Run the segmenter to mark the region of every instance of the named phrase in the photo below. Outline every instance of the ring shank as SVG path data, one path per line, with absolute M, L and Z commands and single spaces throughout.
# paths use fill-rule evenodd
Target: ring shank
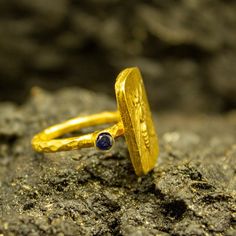
M 120 115 L 118 111 L 114 112 L 104 112 L 97 114 L 85 116 L 80 116 L 50 127 L 44 130 L 40 133 L 34 136 L 32 140 L 32 146 L 35 151 L 40 152 L 53 152 L 73 150 L 78 149 L 92 147 L 94 146 L 96 139 L 98 134 L 102 132 L 107 132 L 111 134 L 114 139 L 124 134 L 124 130 L 123 125 L 121 121 Z M 101 125 L 108 123 L 117 123 L 111 127 L 96 132 L 75 137 L 55 139 L 67 133 L 80 130 L 80 129 L 92 126 Z

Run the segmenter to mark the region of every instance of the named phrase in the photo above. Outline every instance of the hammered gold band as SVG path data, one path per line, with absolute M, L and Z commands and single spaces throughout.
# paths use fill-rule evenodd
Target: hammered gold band
M 121 121 L 120 115 L 118 111 L 113 112 L 104 112 L 97 114 L 85 116 L 81 116 L 71 119 L 59 124 L 49 127 L 33 137 L 32 142 L 32 146 L 36 152 L 53 152 L 73 150 L 84 148 L 93 147 L 95 146 L 95 143 L 99 133 L 109 133 L 114 139 L 124 134 L 124 130 L 123 125 Z M 88 134 L 83 135 L 75 137 L 55 139 L 67 133 L 80 130 L 80 129 L 84 128 L 99 125 L 106 124 L 109 123 L 117 123 L 112 126 L 108 128 Z

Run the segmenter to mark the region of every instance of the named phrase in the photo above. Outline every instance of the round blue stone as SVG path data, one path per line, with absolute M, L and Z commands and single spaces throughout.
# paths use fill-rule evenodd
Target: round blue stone
M 113 145 L 113 140 L 112 136 L 108 133 L 100 133 L 97 138 L 96 143 L 97 148 L 103 151 L 105 151 L 111 149 Z

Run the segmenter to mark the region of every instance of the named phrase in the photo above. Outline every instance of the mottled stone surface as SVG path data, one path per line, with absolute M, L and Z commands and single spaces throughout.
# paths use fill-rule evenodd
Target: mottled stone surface
M 123 139 L 119 140 L 112 151 L 107 153 L 100 153 L 93 149 L 52 154 L 40 155 L 31 150 L 30 141 L 32 135 L 49 125 L 80 114 L 87 114 L 99 111 L 114 109 L 115 105 L 109 97 L 79 89 L 70 89 L 51 94 L 35 89 L 32 96 L 21 108 L 11 104 L 0 104 L 0 234 L 7 235 L 170 235 L 236 235 L 236 200 L 235 196 L 236 184 L 236 113 L 232 112 L 225 116 L 187 115 L 174 113 L 162 114 L 154 114 L 160 141 L 161 152 L 158 163 L 154 170 L 146 176 L 140 178 L 136 177 L 128 157 L 128 153 Z
M 236 68 L 236 0 L 152 0 L 148 1 L 96 0 L 1 0 L 0 7 L 0 80 L 1 88 L 0 99 L 21 102 L 27 97 L 28 92 L 32 85 L 37 85 L 53 90 L 67 86 L 79 85 L 93 90 L 112 94 L 113 80 L 120 70 L 128 66 L 139 66 L 147 82 L 151 102 L 159 109 L 170 109 L 190 111 L 228 111 L 236 108 Z

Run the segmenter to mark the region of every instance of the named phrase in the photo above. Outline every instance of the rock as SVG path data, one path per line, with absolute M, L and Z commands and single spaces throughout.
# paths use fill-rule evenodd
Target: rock
M 236 70 L 235 66 L 236 61 L 236 57 L 234 53 L 227 51 L 225 51 L 222 55 L 212 60 L 211 65 L 209 65 L 209 78 L 211 78 L 209 82 L 211 86 L 214 90 L 217 96 L 221 98 L 223 97 L 227 102 L 225 102 L 225 106 L 224 109 L 226 110 L 233 105 L 233 107 L 236 103 L 235 92 L 236 94 L 236 78 L 235 80 Z
M 147 86 L 154 109 L 183 111 L 194 112 L 209 112 L 232 111 L 236 106 L 235 95 L 235 72 L 236 36 L 235 32 L 236 24 L 236 1 L 227 1 L 215 0 L 213 5 L 211 0 L 170 0 L 140 1 L 136 2 L 130 1 L 123 4 L 122 0 L 111 1 L 105 0 L 101 1 L 93 0 L 82 1 L 62 0 L 55 1 L 39 0 L 2 0 L 0 4 L 1 19 L 0 24 L 0 75 L 1 89 L 0 100 L 10 100 L 21 104 L 27 99 L 27 95 L 33 84 L 50 90 L 54 90 L 73 85 L 101 92 L 111 95 L 116 75 L 124 68 L 128 66 L 139 66 L 143 72 Z
M 82 149 L 84 150 L 41 155 L 31 149 L 30 141 L 33 135 L 49 125 L 82 114 L 89 114 L 105 110 L 115 109 L 115 104 L 109 97 L 80 89 L 67 89 L 52 93 L 35 88 L 32 92 L 32 97 L 20 107 L 10 104 L 0 104 L 0 113 L 5 115 L 0 120 L 0 135 L 1 139 L 0 152 L 0 206 L 0 233 L 6 235 L 170 235 L 232 235 L 236 234 L 235 221 L 236 201 L 235 194 L 236 148 L 235 144 L 236 124 L 236 112 L 220 116 L 187 115 L 176 113 L 154 115 L 159 136 L 161 151 L 158 163 L 153 171 L 142 177 L 136 177 L 130 161 L 126 146 L 123 138 L 119 139 L 112 150 L 107 153 L 101 153 L 94 149 Z M 86 133 L 92 130 L 86 129 Z

